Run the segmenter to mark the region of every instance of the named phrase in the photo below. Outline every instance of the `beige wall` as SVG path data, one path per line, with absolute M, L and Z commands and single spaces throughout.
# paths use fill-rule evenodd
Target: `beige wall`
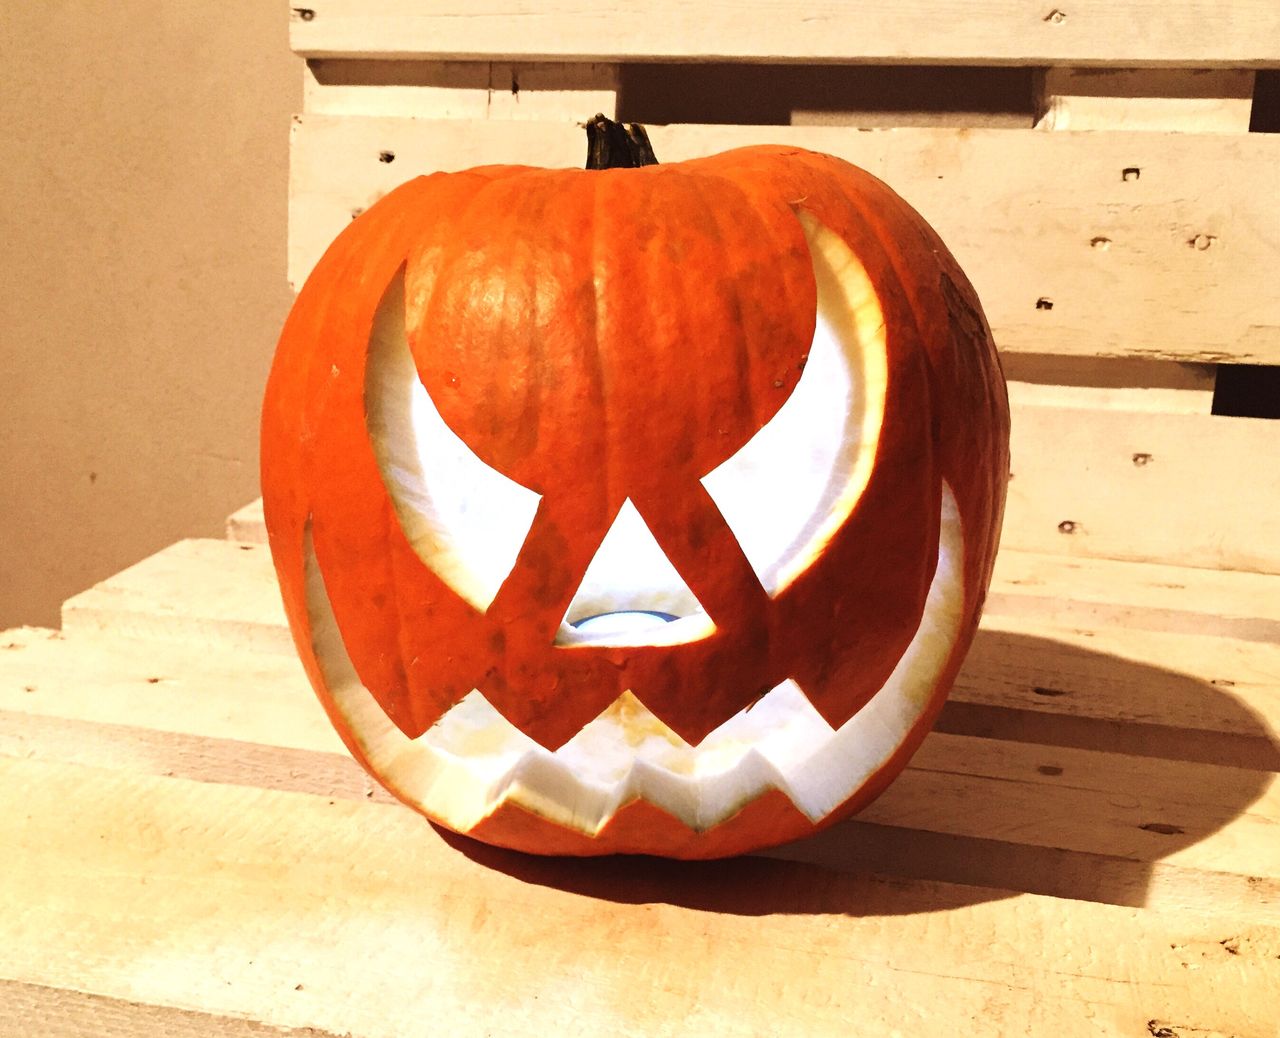
M 37 0 L 0 4 L 0 399 L 0 629 L 21 623 L 55 625 L 60 600 L 185 535 L 218 535 L 224 515 L 257 495 L 257 413 L 273 342 L 290 299 L 285 280 L 288 115 L 300 106 L 300 71 L 287 46 L 287 7 L 262 0 L 224 0 L 215 4 L 138 0 L 117 4 Z

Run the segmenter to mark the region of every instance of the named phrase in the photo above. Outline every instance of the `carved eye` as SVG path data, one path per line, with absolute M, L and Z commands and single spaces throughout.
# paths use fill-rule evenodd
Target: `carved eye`
M 887 363 L 883 315 L 866 271 L 843 240 L 806 213 L 800 213 L 818 286 L 815 335 L 795 390 L 771 420 L 742 448 L 701 480 L 770 597 L 784 590 L 814 559 L 853 510 L 869 479 L 883 418 Z M 418 376 L 406 337 L 403 269 L 382 297 L 371 336 L 366 401 L 370 434 L 379 466 L 401 525 L 419 557 L 474 607 L 486 610 L 514 565 L 537 512 L 539 495 L 486 465 L 446 423 Z M 630 499 L 624 503 L 581 580 L 556 639 L 560 645 L 671 645 L 707 636 L 716 627 L 658 543 Z
M 783 407 L 740 451 L 702 479 L 723 514 L 770 596 L 783 591 L 814 559 L 852 512 L 870 477 L 883 420 L 887 366 L 884 316 L 866 271 L 844 241 L 805 212 L 798 214 L 809 244 L 818 289 L 816 332 L 798 385 Z
M 405 329 L 404 274 L 403 267 L 385 292 L 375 316 L 369 348 L 365 402 L 370 438 L 380 472 L 403 530 L 418 556 L 465 600 L 482 612 L 487 609 L 515 562 L 538 508 L 539 495 L 486 465 L 446 423 L 418 377 Z

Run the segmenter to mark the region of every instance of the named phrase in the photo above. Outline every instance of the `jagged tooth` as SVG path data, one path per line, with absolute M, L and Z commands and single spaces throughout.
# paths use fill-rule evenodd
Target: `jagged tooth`
M 514 770 L 500 800 L 509 799 L 559 824 L 585 832 L 595 832 L 616 809 L 623 781 L 601 784 L 589 781 L 575 774 L 567 764 L 545 750 L 528 754 Z
M 684 821 L 691 817 L 690 804 L 696 804 L 699 796 L 698 781 L 692 774 L 675 772 L 653 761 L 637 757 L 628 772 L 627 786 L 630 794 L 640 796 Z
M 732 772 L 701 777 L 699 800 L 695 807 L 696 826 L 702 831 L 727 819 L 738 810 L 777 784 L 781 777 L 755 749 L 747 749 Z

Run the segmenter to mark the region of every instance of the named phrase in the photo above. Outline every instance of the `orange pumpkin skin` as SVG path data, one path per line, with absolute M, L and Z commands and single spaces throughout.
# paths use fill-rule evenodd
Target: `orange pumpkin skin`
M 284 328 L 267 388 L 262 425 L 262 485 L 271 549 L 297 649 L 319 698 L 353 754 L 381 780 L 333 697 L 314 647 L 306 590 L 307 544 L 312 544 L 351 663 L 388 718 L 410 738 L 425 731 L 474 688 L 518 728 L 550 750 L 562 745 L 628 689 L 691 745 L 778 683 L 792 677 L 833 728 L 851 719 L 885 683 L 918 626 L 937 559 L 941 484 L 952 489 L 962 525 L 964 601 L 960 633 L 915 725 L 888 759 L 845 801 L 815 823 L 777 790 L 754 799 L 725 821 L 700 831 L 642 799 L 624 806 L 592 836 L 507 802 L 466 832 L 490 843 L 543 854 L 647 853 L 697 859 L 740 853 L 806 836 L 865 807 L 905 765 L 938 714 L 976 630 L 997 547 L 1008 471 L 1008 405 L 995 348 L 972 287 L 931 227 L 882 182 L 842 160 L 793 148 L 756 146 L 679 164 L 601 171 L 493 167 L 416 178 L 385 197 L 340 234 L 306 282 Z M 870 481 L 816 564 L 773 598 L 764 591 L 700 480 L 765 426 L 796 386 L 815 330 L 815 276 L 797 213 L 806 212 L 840 237 L 863 264 L 885 318 L 888 366 L 884 416 Z M 465 602 L 413 552 L 380 474 L 365 421 L 365 367 L 375 310 L 403 268 L 408 339 L 420 377 L 445 420 L 487 465 L 543 496 L 517 564 L 485 613 Z M 563 650 L 553 638 L 579 580 L 624 500 L 630 498 L 717 627 L 713 636 L 683 645 Z

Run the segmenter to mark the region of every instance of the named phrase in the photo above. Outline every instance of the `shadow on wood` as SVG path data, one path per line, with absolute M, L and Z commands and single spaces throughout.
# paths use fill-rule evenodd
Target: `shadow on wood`
M 783 913 L 883 915 L 944 909 L 1023 891 L 1128 906 L 1211 903 L 1225 894 L 1263 910 L 1280 892 L 1263 843 L 1221 850 L 1211 838 L 1264 795 L 1280 757 L 1275 737 L 1264 719 L 1233 693 L 1204 681 L 1042 637 L 983 631 L 960 681 L 991 686 L 992 704 L 950 703 L 908 772 L 860 816 L 812 837 L 751 858 L 695 864 L 626 856 L 597 859 L 538 858 L 494 848 L 439 829 L 442 838 L 459 853 L 524 881 L 620 903 L 669 903 L 702 910 L 752 915 Z M 920 887 L 867 885 L 865 873 L 939 882 L 924 899 Z M 1044 679 L 1023 681 L 1024 704 L 1012 672 Z

